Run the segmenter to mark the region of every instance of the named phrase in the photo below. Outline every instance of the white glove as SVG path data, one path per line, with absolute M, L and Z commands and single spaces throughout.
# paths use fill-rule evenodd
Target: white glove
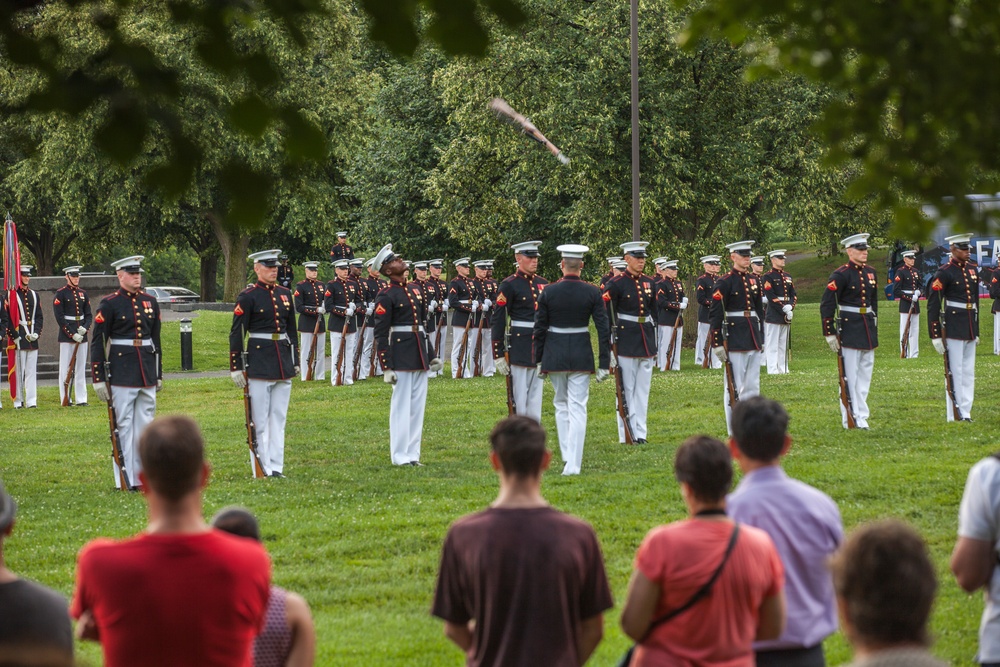
M 785 319 L 787 323 L 791 323 L 791 322 L 793 318 L 793 313 L 794 312 L 790 311 L 785 315 Z
M 487 310 L 492 306 L 493 302 L 489 299 L 488 298 L 484 300 L 483 305 L 483 311 Z
M 345 311 L 345 316 L 349 317 L 354 315 L 356 311 L 356 303 L 349 303 Z
M 829 346 L 832 351 L 837 352 L 840 348 L 840 343 L 835 335 L 829 335 L 824 337 Z
M 935 338 L 931 340 L 931 341 L 934 348 L 938 353 L 943 355 L 945 351 L 945 344 L 941 338 Z
M 397 374 L 392 370 L 384 370 L 383 379 L 384 382 L 391 385 L 395 385 L 397 381 Z
M 791 305 L 790 304 L 786 304 L 782 306 L 782 310 L 785 314 L 786 316 L 790 316 L 793 310 Z
M 162 390 L 163 386 L 163 381 L 162 379 L 158 379 L 156 385 L 156 392 L 160 392 Z
M 727 354 L 725 348 L 722 346 L 717 346 L 712 348 L 713 353 L 720 362 L 727 362 Z
M 473 300 L 470 304 L 470 310 L 471 312 L 475 312 L 479 309 L 480 303 L 479 305 L 478 301 Z
M 245 376 L 243 371 L 231 371 L 231 377 L 233 381 L 237 388 L 242 389 L 246 386 L 247 382 L 246 376 Z
M 438 302 L 436 299 L 432 299 L 429 303 L 428 306 L 428 310 L 433 311 L 434 309 L 435 311 L 438 306 Z
M 542 364 L 538 363 L 536 367 L 537 373 L 540 377 L 545 377 L 546 373 L 542 368 Z
M 499 357 L 494 360 L 496 372 L 504 376 L 510 375 L 510 368 L 505 358 L 503 357 Z
M 77 343 L 81 343 L 84 339 L 83 335 L 79 334 L 80 333 L 76 333 L 72 335 L 72 339 Z
M 317 314 L 319 315 L 323 315 L 327 312 L 325 306 L 326 305 L 319 305 L 317 309 Z
M 80 326 L 79 326 L 76 332 L 82 336 L 86 335 L 87 331 L 86 327 Z
M 915 301 L 919 300 L 919 299 L 921 295 L 921 291 L 919 290 L 915 290 L 912 295 L 912 300 Z
M 295 376 L 299 376 L 301 370 L 299 365 L 295 365 L 294 367 L 293 365 L 294 374 Z
M 371 304 L 367 307 L 365 313 L 369 316 L 373 314 L 375 306 L 373 302 L 372 304 Z
M 689 301 L 687 297 L 683 297 L 680 303 L 680 310 L 685 310 L 688 306 Z
M 99 383 L 94 383 L 93 388 L 98 397 L 104 402 L 109 402 L 111 397 L 108 385 L 104 381 Z
M 599 383 L 604 381 L 609 375 L 609 371 L 608 370 L 597 368 L 595 375 L 595 380 Z
M 39 336 L 37 333 L 30 333 L 26 335 L 26 340 L 30 341 L 28 342 L 33 342 L 37 340 Z
M 435 356 L 429 363 L 429 371 L 436 373 L 443 369 L 443 363 L 441 359 Z
M 442 304 L 442 312 L 447 312 L 450 308 L 450 303 L 449 299 L 445 299 Z
M 766 305 L 767 303 L 768 305 L 769 300 L 766 295 L 762 295 L 762 303 Z
M 610 359 L 609 369 L 613 372 L 618 366 L 618 361 L 616 356 L 612 355 Z

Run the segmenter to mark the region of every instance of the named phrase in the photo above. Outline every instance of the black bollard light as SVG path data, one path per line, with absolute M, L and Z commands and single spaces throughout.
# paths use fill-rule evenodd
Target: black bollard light
M 193 370 L 192 347 L 192 323 L 190 319 L 185 318 L 180 320 L 181 365 L 182 370 L 187 371 Z

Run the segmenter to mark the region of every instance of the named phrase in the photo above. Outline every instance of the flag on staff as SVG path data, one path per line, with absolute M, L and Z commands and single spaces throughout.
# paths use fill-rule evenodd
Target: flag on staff
M 11 323 L 11 331 L 16 332 L 19 325 L 19 311 L 17 304 L 16 290 L 21 287 L 20 260 L 20 254 L 15 223 L 8 211 L 4 225 L 3 246 L 3 267 L 4 271 L 3 288 L 7 294 L 8 315 Z M 8 337 L 6 347 L 8 366 L 8 379 L 10 394 L 13 400 L 17 400 L 18 392 L 16 366 L 17 347 L 13 337 Z

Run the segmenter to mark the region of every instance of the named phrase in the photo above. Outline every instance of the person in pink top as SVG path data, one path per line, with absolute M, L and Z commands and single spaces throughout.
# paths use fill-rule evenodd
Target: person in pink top
M 638 642 L 631 667 L 689 666 L 708 667 L 754 667 L 753 641 L 778 638 L 785 623 L 784 572 L 776 549 L 766 532 L 749 526 L 737 525 L 726 516 L 725 499 L 734 477 L 729 450 L 723 443 L 707 436 L 694 436 L 685 441 L 676 452 L 675 472 L 690 518 L 650 530 L 640 546 L 621 619 L 623 632 Z M 656 620 L 680 609 L 685 609 L 661 623 Z M 711 581 L 707 594 L 698 594 Z
M 145 533 L 127 540 L 94 539 L 80 550 L 71 615 L 78 620 L 77 637 L 101 642 L 105 667 L 131 666 L 160 667 L 195 665 L 202 667 L 251 667 L 253 638 L 263 629 L 269 596 L 270 561 L 261 544 L 209 528 L 202 515 L 202 495 L 208 481 L 210 468 L 204 457 L 204 443 L 198 427 L 189 417 L 171 416 L 154 420 L 143 432 L 138 446 L 142 465 L 139 477 L 148 506 L 148 524 Z

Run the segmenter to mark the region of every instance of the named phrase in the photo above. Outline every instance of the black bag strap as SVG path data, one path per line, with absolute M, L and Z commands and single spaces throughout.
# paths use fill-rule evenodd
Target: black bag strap
M 713 585 L 720 575 L 736 544 L 740 526 L 736 523 L 721 561 L 708 581 L 683 605 L 653 620 L 650 624 L 640 643 L 648 637 L 656 627 L 688 610 L 707 595 Z

